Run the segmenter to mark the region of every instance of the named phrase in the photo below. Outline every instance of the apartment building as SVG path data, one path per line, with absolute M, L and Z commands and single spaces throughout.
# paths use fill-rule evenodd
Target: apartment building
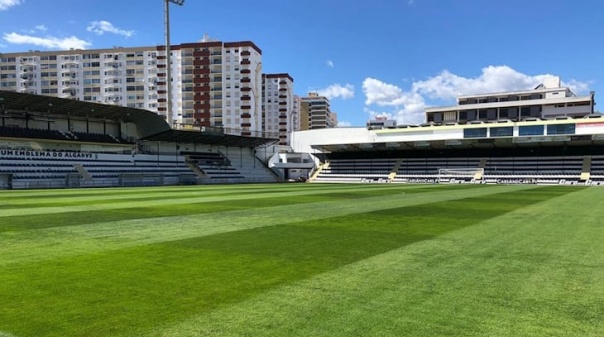
M 331 113 L 329 99 L 326 97 L 318 95 L 318 93 L 310 92 L 307 97 L 301 97 L 300 118 L 300 129 L 303 130 L 319 129 L 324 128 L 331 128 L 336 126 L 337 120 Z
M 562 87 L 560 77 L 549 77 L 541 84 L 532 90 L 507 92 L 460 96 L 457 99 L 457 105 L 445 107 L 434 107 L 425 109 L 427 122 L 440 123 L 465 123 L 475 121 L 494 121 L 507 119 L 517 121 L 539 118 L 574 117 L 580 117 L 594 113 L 594 92 L 584 96 L 579 96 L 566 87 Z
M 262 75 L 262 51 L 251 41 L 232 42 L 204 41 L 171 46 L 172 107 L 167 109 L 167 57 L 164 46 L 58 51 L 35 51 L 3 54 L 0 58 L 0 89 L 87 101 L 146 109 L 157 113 L 173 123 L 174 128 L 190 129 L 205 127 L 220 127 L 229 133 L 245 135 L 259 135 L 262 131 Z
M 157 78 L 165 74 L 158 73 L 157 63 L 158 57 L 157 47 L 151 48 L 121 48 L 97 50 L 74 50 L 55 52 L 32 51 L 25 53 L 17 53 L 3 54 L 0 58 L 0 89 L 25 93 L 45 95 L 109 104 L 121 105 L 158 111 L 158 99 Z
M 282 73 L 278 74 L 262 74 L 263 84 L 262 90 L 263 94 L 263 113 L 264 131 L 266 134 L 275 135 L 278 137 L 280 145 L 289 145 L 291 132 L 299 130 L 298 105 L 294 93 L 293 79 L 288 73 Z

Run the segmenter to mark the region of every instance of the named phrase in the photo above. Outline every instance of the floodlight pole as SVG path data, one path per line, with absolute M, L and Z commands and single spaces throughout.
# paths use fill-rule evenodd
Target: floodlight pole
M 170 2 L 180 6 L 184 5 L 184 0 L 164 0 L 165 4 L 164 8 L 165 34 L 165 40 L 166 60 L 167 64 L 166 68 L 167 72 L 166 77 L 166 96 L 166 106 L 167 121 L 171 128 L 173 128 L 173 121 L 174 123 L 172 108 L 172 83 L 171 68 L 170 35 L 169 3 Z

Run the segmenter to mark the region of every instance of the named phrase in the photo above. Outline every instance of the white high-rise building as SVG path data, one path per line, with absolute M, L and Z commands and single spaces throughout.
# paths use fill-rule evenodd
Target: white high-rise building
M 278 136 L 280 145 L 289 145 L 290 137 L 291 132 L 299 130 L 298 113 L 298 106 L 296 103 L 293 84 L 294 80 L 289 74 L 285 73 L 279 74 L 263 74 L 263 108 L 264 130 L 266 134 L 274 135 Z
M 36 51 L 3 54 L 0 58 L 0 90 L 7 90 L 138 108 L 154 111 L 168 120 L 166 70 L 166 55 L 164 46 L 58 51 Z M 262 51 L 251 41 L 231 42 L 205 41 L 171 46 L 172 114 L 175 128 L 189 129 L 207 127 L 223 128 L 227 133 L 260 136 L 263 129 L 262 110 Z

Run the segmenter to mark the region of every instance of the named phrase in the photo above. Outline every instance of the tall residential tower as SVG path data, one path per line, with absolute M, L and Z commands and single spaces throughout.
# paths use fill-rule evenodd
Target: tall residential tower
M 7 90 L 109 104 L 147 109 L 167 118 L 166 52 L 164 46 L 58 51 L 35 51 L 3 54 L 0 58 L 0 90 Z M 172 105 L 174 128 L 190 129 L 204 127 L 223 127 L 227 133 L 246 135 L 260 135 L 263 129 L 262 110 L 262 51 L 251 41 L 229 42 L 204 40 L 199 42 L 171 46 Z
M 264 129 L 265 133 L 278 135 L 280 145 L 289 145 L 290 138 L 290 133 L 299 130 L 299 118 L 298 105 L 295 98 L 293 84 L 294 80 L 289 74 L 285 73 L 279 74 L 263 74 L 263 109 Z

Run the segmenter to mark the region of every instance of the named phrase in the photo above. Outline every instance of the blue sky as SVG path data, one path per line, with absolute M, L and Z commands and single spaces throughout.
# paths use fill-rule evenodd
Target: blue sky
M 232 0 L 228 1 L 186 0 L 183 7 L 171 6 L 172 44 L 197 41 L 205 34 L 223 41 L 251 40 L 263 50 L 263 71 L 268 72 L 288 72 L 294 77 L 296 94 L 304 95 L 309 91 L 317 91 L 330 97 L 333 111 L 337 112 L 342 126 L 361 126 L 373 115 L 387 115 L 401 122 L 421 123 L 425 106 L 454 104 L 457 94 L 527 89 L 536 86 L 545 76 L 556 75 L 580 94 L 596 90 L 596 101 L 603 92 L 604 26 L 601 22 L 604 2 L 591 0 L 261 0 Z M 163 43 L 163 0 L 0 0 L 0 53 L 32 50 L 57 50 L 73 46 L 87 49 L 120 46 L 158 45 Z

